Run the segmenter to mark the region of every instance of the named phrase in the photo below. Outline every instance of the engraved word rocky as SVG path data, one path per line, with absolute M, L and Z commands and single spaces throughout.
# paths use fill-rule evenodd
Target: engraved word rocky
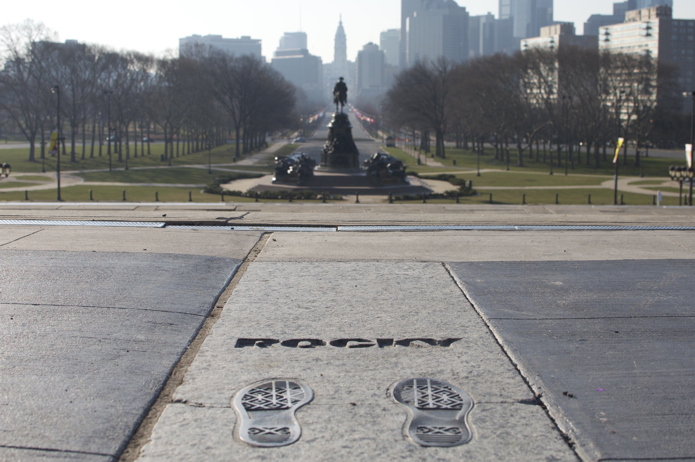
M 325 347 L 342 348 L 352 349 L 357 348 L 396 348 L 400 347 L 411 348 L 450 348 L 452 344 L 461 340 L 460 338 L 436 339 L 429 338 L 387 339 L 374 339 L 352 338 L 327 340 L 315 339 L 290 339 L 286 340 L 263 338 L 238 338 L 235 344 L 235 348 L 290 348 L 309 349 Z

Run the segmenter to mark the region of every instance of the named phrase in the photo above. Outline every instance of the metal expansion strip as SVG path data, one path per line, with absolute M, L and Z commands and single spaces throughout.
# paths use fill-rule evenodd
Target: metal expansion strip
M 433 226 L 421 225 L 399 226 L 331 226 L 280 226 L 252 225 L 248 226 L 170 225 L 159 222 L 90 221 L 34 220 L 0 220 L 0 225 L 65 226 L 116 227 L 181 229 L 192 230 L 256 231 L 269 232 L 387 232 L 420 231 L 430 232 L 443 231 L 695 231 L 695 226 L 618 226 L 596 225 L 457 225 Z
M 164 228 L 167 223 L 145 222 L 128 222 L 106 221 L 79 221 L 45 220 L 0 220 L 0 225 L 27 225 L 50 226 L 80 226 L 103 227 L 122 227 L 145 228 Z
M 313 227 L 301 227 L 279 226 L 232 226 L 231 229 L 235 231 L 255 231 L 278 232 L 337 232 L 337 226 Z
M 695 226 L 622 226 L 582 225 L 473 225 L 455 226 L 338 226 L 338 232 L 382 232 L 405 231 L 559 231 L 634 231 L 653 230 L 664 231 L 668 230 L 681 231 L 695 231 Z

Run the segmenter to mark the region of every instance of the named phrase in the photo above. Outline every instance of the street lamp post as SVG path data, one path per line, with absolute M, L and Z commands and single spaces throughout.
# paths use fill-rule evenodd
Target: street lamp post
M 211 165 L 211 152 L 213 145 L 211 140 L 209 138 L 206 146 L 209 152 L 209 163 L 208 174 L 212 174 Z
M 60 111 L 60 89 L 57 85 L 52 88 L 52 92 L 56 94 L 57 98 L 57 117 L 56 121 L 57 127 L 57 142 L 56 146 L 57 152 L 57 162 L 56 166 L 57 184 L 57 201 L 62 201 L 61 194 L 60 166 L 61 146 L 62 137 L 61 136 Z
M 477 175 L 475 175 L 479 177 L 481 176 L 480 169 L 480 160 L 481 152 L 483 149 L 482 147 L 478 147 L 476 150 L 477 154 Z
M 692 99 L 691 122 L 691 134 L 690 138 L 691 146 L 691 150 L 693 149 L 692 146 L 695 145 L 695 92 L 691 92 Z M 692 206 L 693 204 L 693 178 L 694 177 L 690 176 L 689 187 L 689 205 Z
M 570 147 L 570 138 L 569 133 L 570 129 L 569 124 L 569 107 L 564 102 L 569 100 L 571 104 L 571 100 L 572 96 L 567 95 L 562 96 L 563 102 L 563 106 L 565 110 L 565 122 L 566 120 L 565 129 L 565 175 L 568 176 L 568 158 Z
M 692 183 L 693 176 L 695 176 L 695 169 L 682 166 L 669 166 L 669 175 L 673 181 L 679 181 L 679 206 L 683 205 L 682 193 L 683 191 L 683 182 L 687 177 Z
M 617 200 L 618 190 L 619 166 L 619 153 L 620 133 L 621 125 L 620 120 L 621 112 L 622 96 L 626 93 L 622 89 L 615 105 L 616 113 L 616 151 L 614 159 L 615 168 L 614 179 L 614 205 L 618 205 L 618 198 Z
M 108 128 L 107 139 L 107 152 L 109 159 L 109 171 L 113 170 L 112 169 L 111 142 L 111 134 L 110 103 L 110 99 L 113 92 L 112 90 L 104 90 L 103 92 L 107 97 Z

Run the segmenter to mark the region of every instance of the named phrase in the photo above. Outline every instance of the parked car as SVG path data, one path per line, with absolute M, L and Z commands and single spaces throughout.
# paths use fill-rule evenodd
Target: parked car
M 153 142 L 155 141 L 151 138 L 149 137 L 145 137 L 141 140 L 144 142 Z
M 298 137 L 293 140 L 294 143 L 302 143 L 306 142 L 306 139 L 303 137 Z

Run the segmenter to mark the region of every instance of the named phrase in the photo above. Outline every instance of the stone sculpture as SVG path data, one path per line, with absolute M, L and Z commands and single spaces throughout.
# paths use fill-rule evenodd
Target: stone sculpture
M 364 162 L 364 166 L 367 176 L 375 186 L 381 186 L 384 184 L 406 184 L 406 168 L 402 162 L 389 154 L 382 152 L 377 152 Z
M 288 156 L 280 156 L 275 158 L 276 163 L 275 168 L 275 174 L 272 182 L 295 182 L 300 186 L 305 184 L 314 174 L 314 169 L 317 162 L 299 151 Z

